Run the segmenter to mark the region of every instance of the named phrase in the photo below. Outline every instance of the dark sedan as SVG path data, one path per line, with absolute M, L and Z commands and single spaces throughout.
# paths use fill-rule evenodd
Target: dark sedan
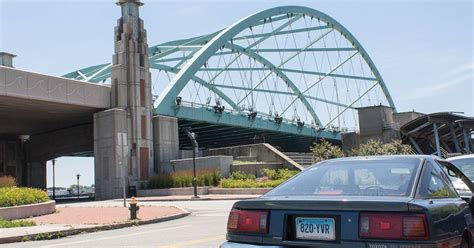
M 230 213 L 227 228 L 227 241 L 220 247 L 284 247 L 288 246 L 305 247 L 363 247 L 376 248 L 409 247 L 472 247 L 472 231 L 467 227 L 472 226 L 472 216 L 469 204 L 458 196 L 444 168 L 445 166 L 451 175 L 457 174 L 473 189 L 472 183 L 458 169 L 448 162 L 431 156 L 382 156 L 378 157 L 362 157 L 327 160 L 312 166 L 261 197 L 257 199 L 240 201 L 235 203 Z

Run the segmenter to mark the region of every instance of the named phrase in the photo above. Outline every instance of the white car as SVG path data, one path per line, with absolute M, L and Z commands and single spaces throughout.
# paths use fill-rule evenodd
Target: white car
M 474 154 L 471 154 L 467 155 L 463 155 L 450 158 L 446 159 L 454 165 L 466 175 L 470 180 L 474 182 Z M 451 178 L 453 185 L 458 192 L 461 196 L 471 196 L 471 192 L 467 186 L 458 178 L 454 177 L 451 177 Z

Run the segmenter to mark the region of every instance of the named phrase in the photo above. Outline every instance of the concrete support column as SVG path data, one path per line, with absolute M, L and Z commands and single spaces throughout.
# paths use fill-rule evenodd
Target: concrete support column
M 153 116 L 153 125 L 154 157 L 154 169 L 155 173 L 164 173 L 164 168 L 171 165 L 170 160 L 174 160 L 179 158 L 179 137 L 178 122 L 177 118 L 164 116 Z
M 127 111 L 120 109 L 110 109 L 105 111 L 94 114 L 94 132 L 95 176 L 95 196 L 97 200 L 112 199 L 122 197 L 123 191 L 123 178 L 125 175 L 126 182 L 135 181 L 136 175 L 134 175 L 129 166 L 130 156 L 128 143 L 122 147 L 123 139 L 128 140 L 121 135 L 127 132 Z
M 462 152 L 460 146 L 459 141 L 456 135 L 454 127 L 451 124 L 450 129 L 450 131 L 452 136 L 452 140 L 453 139 L 456 151 L 456 152 L 460 153 Z
M 42 161 L 38 162 L 30 162 L 28 165 L 29 168 L 28 173 L 28 186 L 30 187 L 42 189 L 46 189 L 47 187 L 46 163 L 45 161 Z
M 16 180 L 18 185 L 22 184 L 21 183 L 21 165 L 22 161 L 20 147 L 20 143 L 18 139 L 13 136 L 8 137 L 0 137 L 0 176 L 13 176 Z
M 411 143 L 418 153 L 419 154 L 423 154 L 423 152 L 417 143 L 413 138 L 414 137 L 408 136 L 409 139 Z
M 468 137 L 466 130 L 467 129 L 463 127 L 463 137 L 465 146 L 464 148 L 465 152 L 472 152 L 470 144 L 470 139 Z
M 440 140 L 439 136 L 437 123 L 433 123 L 433 127 L 434 135 L 435 139 L 436 149 L 437 156 L 442 157 L 441 150 Z

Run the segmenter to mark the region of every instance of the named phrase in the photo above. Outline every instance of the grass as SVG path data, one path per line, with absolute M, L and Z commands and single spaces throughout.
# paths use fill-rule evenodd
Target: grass
M 255 180 L 256 178 L 256 176 L 252 174 L 249 174 L 238 171 L 234 171 L 236 172 L 232 172 L 230 176 L 230 179 L 237 180 Z
M 0 219 L 0 228 L 9 228 L 20 227 L 35 226 L 36 224 L 36 223 L 32 221 L 22 220 L 6 220 Z
M 32 188 L 16 187 L 2 187 L 0 190 L 0 207 L 7 207 L 23 205 L 38 203 L 49 201 L 49 198 L 46 192 L 41 190 Z
M 193 178 L 193 171 L 182 171 L 178 172 L 169 174 L 155 176 L 149 179 L 148 183 L 147 188 L 151 189 L 170 188 L 175 188 L 190 187 L 194 185 L 192 184 Z M 221 179 L 221 176 L 219 172 L 215 170 L 201 170 L 197 172 L 196 180 L 198 186 L 218 186 Z
M 61 238 L 65 236 L 62 232 L 58 231 L 59 232 L 47 233 L 40 233 L 34 236 L 34 240 L 38 241 L 43 240 L 48 240 L 57 239 Z
M 232 179 L 228 178 L 230 179 L 222 179 L 221 182 L 220 186 L 223 188 L 273 188 L 279 185 L 285 181 L 286 180 L 270 180 L 264 181 L 248 180 L 238 180 Z

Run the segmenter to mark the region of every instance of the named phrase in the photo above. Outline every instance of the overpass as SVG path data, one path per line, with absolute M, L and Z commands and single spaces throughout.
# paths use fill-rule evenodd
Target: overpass
M 285 6 L 268 9 L 248 16 L 221 30 L 205 35 L 163 43 L 149 47 L 143 21 L 139 17 L 139 7 L 143 4 L 138 0 L 121 0 L 117 3 L 122 7 L 122 14 L 115 29 L 115 53 L 112 63 L 104 63 L 77 70 L 58 78 L 2 67 L 0 71 L 0 114 L 8 120 L 4 125 L 5 146 L 20 135 L 29 135 L 28 141 L 16 138 L 16 147 L 27 147 L 16 158 L 23 166 L 16 166 L 17 177 L 23 174 L 36 174 L 37 169 L 26 170 L 38 159 L 38 169 L 49 158 L 66 155 L 95 155 L 98 198 L 119 197 L 122 177 L 127 179 L 126 184 L 135 186 L 160 170 L 160 166 L 179 156 L 179 150 L 190 148 L 190 143 L 180 129 L 191 126 L 198 135 L 198 140 L 203 148 L 210 148 L 259 142 L 271 143 L 286 151 L 307 149 L 311 143 L 323 138 L 338 143 L 341 131 L 358 128 L 356 108 L 378 105 L 390 106 L 396 112 L 395 106 L 384 81 L 365 49 L 349 31 L 334 19 L 317 10 L 298 6 Z M 4 174 L 14 167 L 3 162 Z M 26 179 L 22 179 L 27 184 L 33 184 Z

